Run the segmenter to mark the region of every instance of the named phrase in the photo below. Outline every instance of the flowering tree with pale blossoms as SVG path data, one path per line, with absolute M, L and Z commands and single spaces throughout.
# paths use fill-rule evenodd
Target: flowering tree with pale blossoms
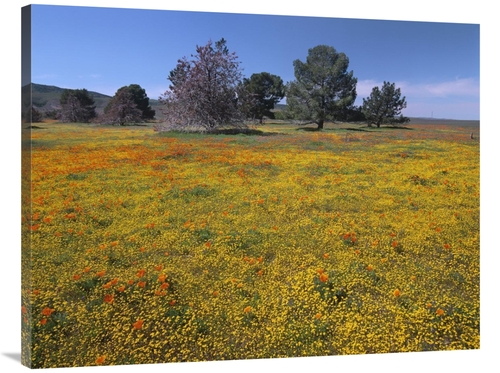
M 244 116 L 240 108 L 243 104 L 245 94 L 241 84 L 242 74 L 238 58 L 234 52 L 229 53 L 226 40 L 222 39 L 214 44 L 210 41 L 204 46 L 197 46 L 195 55 L 191 55 L 190 59 L 184 57 L 179 60 L 175 69 L 170 72 L 169 79 L 171 83 L 168 90 L 160 97 L 160 101 L 163 105 L 162 111 L 166 121 L 154 128 L 159 131 L 172 130 L 213 132 L 226 127 L 244 127 Z

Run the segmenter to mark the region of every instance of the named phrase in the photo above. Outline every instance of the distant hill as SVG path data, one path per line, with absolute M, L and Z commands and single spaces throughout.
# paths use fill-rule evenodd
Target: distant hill
M 33 106 L 38 109 L 42 111 L 47 111 L 56 110 L 61 108 L 60 103 L 60 99 L 61 95 L 65 89 L 60 87 L 44 85 L 33 83 L 32 86 L 32 98 Z M 111 97 L 97 92 L 89 91 L 89 94 L 94 98 L 96 106 L 96 110 L 98 113 L 103 111 L 105 107 L 111 98 Z
M 61 109 L 60 100 L 61 95 L 66 88 L 62 88 L 55 86 L 45 85 L 33 83 L 32 86 L 32 101 L 35 108 L 43 112 Z M 92 91 L 88 92 L 94 99 L 97 113 L 102 113 L 111 98 L 111 96 Z M 150 105 L 156 112 L 157 119 L 161 114 L 159 109 L 160 103 L 156 100 L 150 99 Z

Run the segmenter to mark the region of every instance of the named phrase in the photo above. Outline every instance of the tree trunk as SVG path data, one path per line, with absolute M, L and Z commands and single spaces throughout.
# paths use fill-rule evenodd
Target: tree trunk
M 324 127 L 324 120 L 319 120 L 318 124 L 317 122 L 318 126 L 318 130 L 322 130 Z

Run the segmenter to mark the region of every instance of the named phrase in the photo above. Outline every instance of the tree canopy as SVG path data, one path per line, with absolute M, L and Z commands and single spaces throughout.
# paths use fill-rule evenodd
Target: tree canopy
M 142 122 L 143 120 L 143 112 L 138 107 L 134 98 L 135 98 L 133 92 L 127 87 L 121 87 L 111 99 L 105 109 L 104 114 L 101 120 L 103 123 L 124 125 L 126 124 Z
M 282 79 L 278 76 L 266 72 L 262 72 L 257 74 L 252 74 L 250 78 L 244 78 L 243 83 L 245 89 L 252 99 L 253 102 L 248 109 L 248 115 L 259 120 L 261 123 L 264 116 L 274 119 L 274 115 L 272 111 L 277 103 L 285 97 L 285 87 Z
M 152 109 L 149 102 L 149 97 L 148 97 L 144 88 L 137 84 L 132 84 L 120 88 L 117 92 L 121 90 L 128 90 L 132 97 L 133 101 L 136 105 L 137 109 L 141 110 L 141 118 L 144 120 L 151 120 L 155 118 L 155 110 Z
M 157 130 L 170 129 L 213 131 L 223 126 L 238 126 L 242 124 L 242 114 L 238 102 L 238 92 L 242 77 L 240 64 L 235 53 L 228 50 L 225 39 L 221 39 L 214 44 L 211 40 L 204 46 L 196 46 L 196 54 L 189 59 L 185 57 L 179 60 L 175 69 L 170 72 L 169 79 L 172 83 L 167 91 L 160 97 L 166 121 L 166 127 L 157 127 Z
M 405 96 L 401 97 L 401 92 L 400 88 L 396 88 L 394 83 L 384 81 L 382 88 L 374 87 L 369 97 L 363 99 L 362 111 L 365 116 L 369 126 L 375 125 L 379 128 L 381 124 L 393 124 L 409 122 L 409 118 L 403 116 L 401 112 L 407 105 Z
M 288 83 L 286 96 L 288 109 L 291 115 L 295 118 L 317 124 L 319 129 L 323 128 L 325 121 L 330 120 L 334 121 L 345 114 L 345 110 L 353 105 L 356 98 L 356 86 L 357 80 L 353 75 L 353 71 L 348 72 L 349 58 L 343 53 L 338 53 L 332 46 L 319 45 L 308 50 L 306 63 L 297 59 L 293 63 L 296 80 Z
M 91 95 L 86 89 L 79 89 L 73 90 L 67 89 L 61 94 L 60 103 L 62 107 L 61 112 L 61 120 L 68 122 L 81 122 L 86 123 L 88 122 L 97 116 L 95 109 L 96 109 L 94 98 Z

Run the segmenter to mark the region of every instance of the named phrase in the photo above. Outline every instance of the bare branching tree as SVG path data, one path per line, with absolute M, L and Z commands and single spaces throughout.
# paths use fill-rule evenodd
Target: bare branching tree
M 160 131 L 172 129 L 187 131 L 200 131 L 212 132 L 224 127 L 244 127 L 238 92 L 242 77 L 240 65 L 234 52 L 230 53 L 226 45 L 226 40 L 222 39 L 214 44 L 210 41 L 204 46 L 197 46 L 196 53 L 189 59 L 185 57 L 179 60 L 175 69 L 170 72 L 169 79 L 171 83 L 169 90 L 164 93 L 160 99 L 165 117 L 165 123 L 155 128 Z

